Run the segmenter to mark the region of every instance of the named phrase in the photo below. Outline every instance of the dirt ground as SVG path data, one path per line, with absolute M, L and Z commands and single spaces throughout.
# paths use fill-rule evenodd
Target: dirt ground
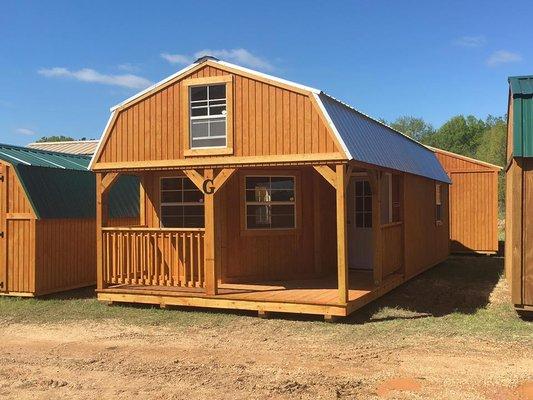
M 315 319 L 289 318 L 260 319 L 250 314 L 233 314 L 207 313 L 188 324 L 148 324 L 104 318 L 87 319 L 65 318 L 60 321 L 45 322 L 19 321 L 0 307 L 0 399 L 77 399 L 100 398 L 127 399 L 203 399 L 212 398 L 235 399 L 287 399 L 533 399 L 533 337 L 530 331 L 519 328 L 514 336 L 506 337 L 467 332 L 457 328 L 467 321 L 481 324 L 476 318 L 483 318 L 480 330 L 490 329 L 488 323 L 497 323 L 498 314 L 477 314 L 450 316 L 383 311 L 388 303 L 396 304 L 410 291 L 398 292 L 348 323 L 328 324 Z M 494 283 L 485 309 L 506 293 L 505 282 Z M 181 315 L 185 318 L 196 316 L 196 311 L 165 311 L 163 315 Z M 127 308 L 111 307 L 114 313 Z M 146 313 L 151 309 L 140 309 L 133 312 Z

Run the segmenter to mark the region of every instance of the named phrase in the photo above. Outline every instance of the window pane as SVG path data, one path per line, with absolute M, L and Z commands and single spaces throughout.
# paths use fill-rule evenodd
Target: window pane
M 181 227 L 188 228 L 192 228 L 192 227 L 196 228 L 200 228 L 204 226 L 204 217 L 202 216 L 185 216 L 183 219 L 183 226 Z
M 372 211 L 372 197 L 365 197 L 364 200 L 364 210 L 367 211 Z
M 294 205 L 274 205 L 272 206 L 271 207 L 271 211 L 272 215 L 290 215 L 294 216 Z
M 358 227 L 359 228 L 364 226 L 364 213 L 357 213 L 356 216 L 356 227 Z
M 247 228 L 250 229 L 262 229 L 269 228 L 270 224 L 267 220 L 259 219 L 253 216 L 248 216 L 247 219 Z
M 226 113 L 226 106 L 224 105 L 220 106 L 210 106 L 209 111 L 209 115 L 225 115 Z
M 226 139 L 224 138 L 221 138 L 217 139 L 198 139 L 193 141 L 191 147 L 197 148 L 210 147 L 224 147 L 226 144 Z
M 195 117 L 196 116 L 207 116 L 208 114 L 207 115 L 208 108 L 206 107 L 194 107 L 196 108 L 191 108 L 191 116 Z
M 174 205 L 170 206 L 165 205 L 161 207 L 161 211 L 163 216 L 179 216 L 183 215 L 183 206 Z
M 203 193 L 198 190 L 192 190 L 190 191 L 184 191 L 183 196 L 183 202 L 187 202 L 186 203 L 190 202 L 199 203 L 203 203 L 204 199 L 204 197 Z
M 357 196 L 361 196 L 364 194 L 363 187 L 363 181 L 356 181 L 355 186 L 355 195 Z
M 247 205 L 247 218 L 253 218 L 256 225 L 269 225 L 271 220 L 271 206 L 263 205 Z
M 287 201 L 291 202 L 294 201 L 294 191 L 292 190 L 271 190 L 271 201 Z
M 271 180 L 271 185 L 272 189 L 294 189 L 294 178 L 290 177 L 272 177 Z
M 161 181 L 161 185 L 162 189 L 181 189 L 182 185 L 181 187 L 182 179 L 180 178 L 163 178 Z
M 372 213 L 364 213 L 364 217 L 365 223 L 364 221 L 364 226 L 370 228 L 372 227 Z
M 163 191 L 161 195 L 161 201 L 162 203 L 181 202 L 182 200 L 182 192 L 180 191 Z
M 190 100 L 192 101 L 203 100 L 207 100 L 207 86 L 196 86 L 194 87 L 190 87 Z
M 271 198 L 268 190 L 264 187 L 259 186 L 255 189 L 247 189 L 246 192 L 246 201 L 251 202 L 270 202 Z
M 183 207 L 183 215 L 188 217 L 193 216 L 202 216 L 203 218 L 204 212 L 204 207 L 202 206 L 190 206 L 188 205 Z
M 225 117 L 224 119 L 220 119 L 210 120 L 210 136 L 225 136 L 226 134 L 226 124 Z
M 254 176 L 252 177 L 246 177 L 246 188 L 249 189 L 254 189 L 259 186 L 259 187 L 270 188 L 270 181 L 269 177 L 264 177 Z
M 356 211 L 363 211 L 364 203 L 364 198 L 362 197 L 356 197 L 356 203 L 355 208 L 356 206 Z
M 226 86 L 225 84 L 222 84 L 218 85 L 213 85 L 209 86 L 209 99 L 222 99 L 226 97 Z
M 371 191 L 370 185 L 368 181 L 364 181 L 364 194 L 366 195 L 370 195 L 372 194 Z
M 161 225 L 164 227 L 173 228 L 177 227 L 181 227 L 181 223 L 182 219 L 181 217 L 167 217 L 163 216 L 161 220 Z
M 271 228 L 294 228 L 295 226 L 294 215 L 284 215 L 280 216 L 278 215 L 273 215 L 272 218 Z
M 207 137 L 208 135 L 208 121 L 202 120 L 204 121 L 191 121 L 191 135 L 193 139 L 196 138 Z

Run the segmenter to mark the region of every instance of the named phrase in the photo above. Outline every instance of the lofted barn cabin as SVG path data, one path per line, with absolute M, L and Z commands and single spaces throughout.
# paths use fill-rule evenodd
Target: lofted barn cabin
M 427 146 L 434 152 L 446 172 L 449 176 L 452 183 L 449 190 L 450 236 L 450 249 L 452 253 L 496 254 L 499 249 L 498 222 L 498 177 L 502 167 L 459 154 Z
M 272 311 L 323 315 L 328 319 L 347 315 L 418 274 L 447 259 L 449 252 L 449 178 L 431 150 L 321 91 L 209 57 L 205 57 L 114 107 L 90 166 L 97 176 L 97 290 L 100 301 L 255 310 L 262 316 Z M 109 190 L 123 173 L 140 177 L 140 226 L 110 226 L 106 212 Z
M 0 295 L 31 297 L 94 285 L 96 280 L 95 176 L 87 169 L 91 157 L 0 144 Z M 138 207 L 139 185 L 137 178 L 123 176 L 110 195 L 110 223 L 121 225 L 138 223 Z
M 509 77 L 507 148 L 506 181 L 505 272 L 511 288 L 511 297 L 516 309 L 525 312 L 533 313 L 533 76 Z

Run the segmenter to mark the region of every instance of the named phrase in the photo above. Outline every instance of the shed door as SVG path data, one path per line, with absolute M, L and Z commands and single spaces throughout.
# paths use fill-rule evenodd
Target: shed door
M 365 175 L 360 177 L 352 177 L 349 186 L 348 197 L 349 195 L 348 210 L 348 226 L 349 244 L 348 249 L 349 257 L 349 267 L 357 269 L 373 269 L 373 241 L 372 218 L 372 193 L 369 180 Z
M 0 292 L 4 292 L 7 291 L 7 275 L 6 244 L 7 242 L 6 231 L 7 193 L 6 195 L 7 179 L 7 169 L 5 165 L 0 163 Z

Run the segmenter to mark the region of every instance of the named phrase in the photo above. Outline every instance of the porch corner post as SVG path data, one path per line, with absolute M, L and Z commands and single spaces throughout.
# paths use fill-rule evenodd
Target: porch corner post
M 103 260 L 102 228 L 106 223 L 107 196 L 102 183 L 104 173 L 96 173 L 96 242 L 97 282 L 97 289 L 99 290 L 107 287 L 104 281 Z
M 205 195 L 205 225 L 204 248 L 204 262 L 206 294 L 211 295 L 216 295 L 218 291 L 217 282 L 215 260 L 215 246 L 216 242 L 215 231 L 215 199 L 214 197 L 216 192 Z M 213 181 L 214 177 L 214 173 L 213 169 L 204 169 L 204 179 Z
M 338 279 L 338 285 L 339 303 L 344 304 L 348 303 L 348 292 L 349 288 L 348 269 L 347 259 L 348 255 L 347 246 L 347 218 L 346 195 L 347 180 L 346 175 L 346 166 L 343 164 L 338 164 L 335 171 L 336 177 L 336 214 L 337 236 L 337 257 Z

